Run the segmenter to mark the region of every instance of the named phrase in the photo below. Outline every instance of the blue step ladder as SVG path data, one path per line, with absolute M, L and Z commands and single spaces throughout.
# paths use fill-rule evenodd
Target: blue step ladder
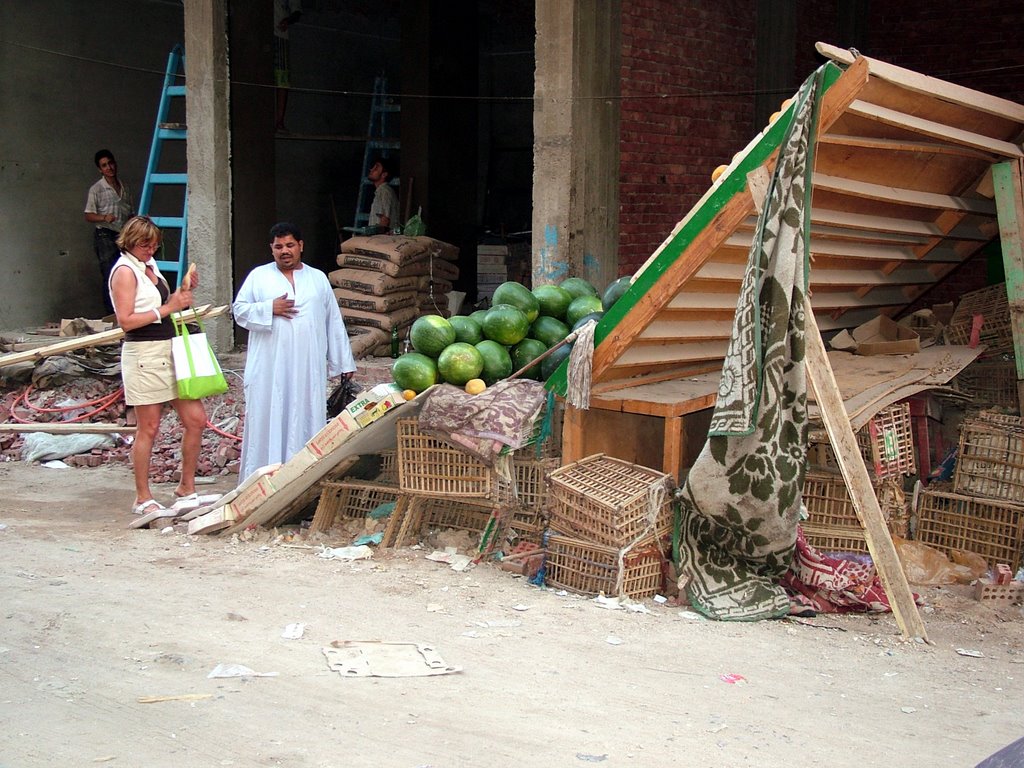
M 166 235 L 177 230 L 179 245 L 176 258 L 157 258 L 157 265 L 167 278 L 172 287 L 176 286 L 187 267 L 187 173 L 159 171 L 164 141 L 187 141 L 187 128 L 184 122 L 169 122 L 172 107 L 178 107 L 182 115 L 184 102 L 174 99 L 184 99 L 186 91 L 184 77 L 184 52 L 180 43 L 172 49 L 169 55 L 139 206 L 139 214 L 148 216 Z M 157 187 L 179 187 L 182 200 L 180 213 L 175 212 L 171 215 L 154 214 L 151 210 L 154 193 Z M 164 257 L 170 255 L 162 248 L 158 255 Z
M 400 113 L 401 108 L 387 93 L 387 79 L 383 76 L 376 76 L 374 83 L 366 145 L 364 151 L 363 165 L 352 232 L 361 231 L 370 224 L 369 215 L 376 186 L 366 177 L 378 155 L 387 158 L 393 158 L 400 149 L 400 140 L 389 136 L 389 115 Z M 395 177 L 388 181 L 394 187 L 398 186 L 399 178 Z M 392 222 L 393 227 L 398 222 Z

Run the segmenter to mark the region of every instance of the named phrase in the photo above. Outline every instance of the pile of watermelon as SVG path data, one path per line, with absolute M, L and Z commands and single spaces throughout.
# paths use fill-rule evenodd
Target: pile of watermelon
M 522 368 L 559 343 L 573 330 L 591 319 L 599 319 L 607 308 L 628 286 L 630 278 L 622 278 L 609 286 L 603 299 L 589 282 L 572 276 L 558 285 L 540 285 L 532 291 L 517 282 L 505 282 L 495 290 L 491 308 L 446 319 L 438 315 L 420 316 L 411 327 L 409 337 L 414 350 L 399 357 L 392 366 L 393 379 L 401 388 L 419 393 L 440 381 L 461 387 L 475 379 L 481 379 L 488 386 Z M 571 352 L 571 344 L 566 344 L 523 373 L 523 377 L 544 381 Z

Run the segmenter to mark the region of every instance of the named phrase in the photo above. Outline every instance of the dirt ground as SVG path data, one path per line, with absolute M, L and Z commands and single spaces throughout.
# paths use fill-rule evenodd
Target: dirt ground
M 678 607 L 645 601 L 647 612 L 608 609 L 591 600 L 540 589 L 487 563 L 464 573 L 425 559 L 426 549 L 376 552 L 370 561 L 325 560 L 303 544 L 127 529 L 132 491 L 128 467 L 51 469 L 15 462 L 0 465 L 0 766 L 253 766 L 410 768 L 464 766 L 830 766 L 971 766 L 1024 734 L 1024 619 L 1019 608 L 997 611 L 969 600 L 967 587 L 922 590 L 929 604 L 923 615 L 932 645 L 903 641 L 892 616 L 835 616 L 746 624 L 705 622 Z M 430 644 L 460 673 L 428 677 L 345 677 L 329 669 L 322 648 L 337 640 L 376 640 Z M 210 678 L 218 664 L 237 664 L 274 677 Z M 282 631 L 294 622 L 306 625 L 301 639 L 284 639 Z M 233 475 L 203 491 L 230 489 Z M 145 704 L 144 697 L 180 697 Z

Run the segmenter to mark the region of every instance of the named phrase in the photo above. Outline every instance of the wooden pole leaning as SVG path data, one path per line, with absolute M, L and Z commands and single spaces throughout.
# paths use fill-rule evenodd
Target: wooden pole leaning
M 814 316 L 809 296 L 805 300 L 805 338 L 807 374 L 815 393 L 820 412 L 857 515 L 864 528 L 868 548 L 903 636 L 908 639 L 918 638 L 928 643 L 926 631 L 884 519 L 859 449 Z

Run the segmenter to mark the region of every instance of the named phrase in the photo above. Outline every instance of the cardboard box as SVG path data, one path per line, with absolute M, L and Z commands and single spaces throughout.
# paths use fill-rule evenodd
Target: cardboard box
M 271 481 L 272 473 L 262 476 L 240 493 L 230 505 L 236 518 L 244 518 L 261 505 L 276 489 Z
M 359 430 L 360 426 L 352 415 L 346 410 L 342 410 L 339 415 L 331 420 L 315 435 L 307 443 L 305 449 L 318 458 L 329 453 L 344 442 L 355 432 Z
M 382 416 L 385 412 L 405 402 L 404 396 L 400 393 L 392 393 L 375 403 L 367 404 L 362 411 L 356 414 L 354 418 L 360 427 L 365 427 Z
M 861 355 L 912 354 L 920 351 L 920 337 L 914 330 L 898 324 L 887 316 L 881 315 L 854 329 L 852 333 L 843 330 L 829 342 L 833 349 L 852 352 Z
M 359 394 L 345 410 L 360 428 L 364 427 L 373 422 L 388 410 L 405 402 L 401 389 L 393 382 L 380 384 Z

